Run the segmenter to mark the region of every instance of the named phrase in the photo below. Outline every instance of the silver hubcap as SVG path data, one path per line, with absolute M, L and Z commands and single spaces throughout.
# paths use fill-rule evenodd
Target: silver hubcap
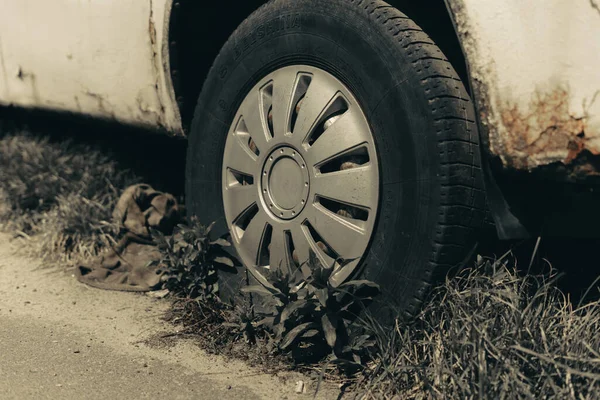
M 335 268 L 331 278 L 333 284 L 341 284 L 353 272 L 366 250 L 373 232 L 379 198 L 379 171 L 372 133 L 363 111 L 352 94 L 342 82 L 323 70 L 307 66 L 290 66 L 278 70 L 265 77 L 247 95 L 237 112 L 226 142 L 223 164 L 223 196 L 226 219 L 232 234 L 232 239 L 245 265 L 258 280 L 265 283 L 269 271 L 281 270 L 299 278 L 303 271 L 301 266 L 309 258 L 309 249 L 313 250 L 324 266 Z

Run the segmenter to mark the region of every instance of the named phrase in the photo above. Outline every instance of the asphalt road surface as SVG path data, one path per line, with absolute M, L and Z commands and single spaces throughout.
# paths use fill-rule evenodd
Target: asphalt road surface
M 165 332 L 173 332 L 175 328 L 162 321 L 160 317 L 168 305 L 166 301 L 139 294 L 104 291 L 86 287 L 76 281 L 71 272 L 56 268 L 46 268 L 38 262 L 14 253 L 15 246 L 20 246 L 4 234 L 0 234 L 0 399 L 146 399 L 293 399 L 312 398 L 314 383 L 298 374 L 267 375 L 240 362 L 206 354 L 189 341 L 179 340 L 171 344 L 159 345 L 160 341 L 152 340 Z M 337 394 L 334 387 L 325 387 L 316 398 L 336 398 Z M 306 382 L 308 391 L 304 394 L 294 393 L 297 380 Z

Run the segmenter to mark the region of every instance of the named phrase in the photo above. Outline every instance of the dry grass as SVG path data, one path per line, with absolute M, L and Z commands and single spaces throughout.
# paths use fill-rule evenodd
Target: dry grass
M 107 155 L 89 146 L 76 145 L 69 141 L 55 142 L 23 133 L 18 133 L 0 138 L 0 191 L 2 195 L 4 208 L 0 213 L 0 222 L 9 230 L 31 240 L 29 248 L 34 254 L 41 255 L 48 261 L 68 262 L 97 255 L 105 241 L 117 230 L 112 221 L 111 213 L 121 190 L 136 180 L 131 172 L 120 170 L 116 162 Z
M 380 355 L 358 384 L 363 398 L 384 398 L 441 399 L 491 398 L 498 399 L 529 398 L 590 399 L 600 397 L 600 303 L 593 302 L 577 307 L 554 286 L 556 276 L 553 271 L 541 276 L 521 276 L 514 269 L 515 262 L 508 253 L 505 258 L 494 262 L 487 260 L 477 268 L 466 270 L 435 291 L 433 298 L 409 326 L 397 324 L 394 329 L 387 330 L 371 321 L 371 326 L 376 330 Z

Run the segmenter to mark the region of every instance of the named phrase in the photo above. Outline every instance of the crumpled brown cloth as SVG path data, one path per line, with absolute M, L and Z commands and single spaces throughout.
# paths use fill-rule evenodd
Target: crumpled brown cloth
M 181 218 L 182 208 L 172 195 L 154 190 L 151 186 L 144 184 L 137 184 L 127 188 L 120 198 L 113 213 L 115 219 L 126 232 L 123 238 L 105 254 L 100 256 L 88 266 L 78 266 L 76 274 L 79 281 L 99 289 L 142 292 L 161 289 L 162 284 L 161 278 L 164 272 L 159 266 L 151 266 L 147 264 L 160 258 L 160 254 L 151 238 L 150 228 L 158 230 L 165 234 L 169 235 Z

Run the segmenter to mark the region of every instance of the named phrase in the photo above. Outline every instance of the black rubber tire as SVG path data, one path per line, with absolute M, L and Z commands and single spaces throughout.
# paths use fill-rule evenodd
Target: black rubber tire
M 188 210 L 207 223 L 214 220 L 225 226 L 221 189 L 222 157 L 227 133 L 237 108 L 248 91 L 265 75 L 278 68 L 292 64 L 307 64 L 327 70 L 347 85 L 361 103 L 373 130 L 380 163 L 381 186 L 379 216 L 369 249 L 363 260 L 361 276 L 381 284 L 384 294 L 382 304 L 393 304 L 395 309 L 409 315 L 418 311 L 432 283 L 445 276 L 449 269 L 462 263 L 476 241 L 474 236 L 482 225 L 485 213 L 485 200 L 480 164 L 479 139 L 473 105 L 458 75 L 437 46 L 411 19 L 382 1 L 346 0 L 273 0 L 256 11 L 234 32 L 221 51 L 209 73 L 199 98 L 189 138 L 186 185 Z

